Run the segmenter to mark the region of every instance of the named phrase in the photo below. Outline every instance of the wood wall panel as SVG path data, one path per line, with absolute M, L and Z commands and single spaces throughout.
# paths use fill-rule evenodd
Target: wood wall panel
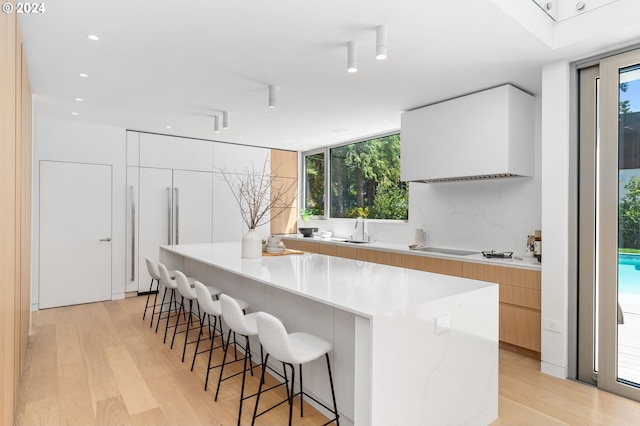
M 297 197 L 298 188 L 297 181 L 297 152 L 271 149 L 271 159 L 271 171 L 272 175 L 276 174 L 280 177 L 274 180 L 272 187 L 289 188 L 286 198 L 293 197 L 295 201 L 291 207 L 285 208 L 278 206 L 271 209 L 271 216 L 279 215 L 270 222 L 270 234 L 297 233 L 298 202 Z
M 0 124 L 0 205 L 0 294 L 0 376 L 2 380 L 0 394 L 0 424 L 12 424 L 26 347 L 29 322 L 30 294 L 31 160 L 31 98 L 22 46 L 17 25 L 16 15 L 2 13 L 0 17 Z

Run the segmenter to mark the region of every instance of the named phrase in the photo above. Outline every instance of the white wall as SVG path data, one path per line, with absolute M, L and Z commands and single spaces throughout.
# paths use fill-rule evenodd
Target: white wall
M 570 248 L 570 182 L 572 178 L 570 172 L 570 69 L 568 61 L 560 61 L 543 67 L 542 76 L 542 162 L 544 169 L 542 184 L 543 265 L 542 274 L 542 320 L 557 320 L 562 325 L 559 332 L 542 329 L 542 358 L 541 371 L 559 377 L 568 377 L 568 299 Z
M 38 115 L 38 98 L 35 98 L 33 146 L 33 182 L 32 285 L 31 298 L 33 311 L 38 309 L 39 292 L 39 164 L 41 160 L 104 164 L 111 165 L 113 170 L 112 229 L 112 297 L 116 299 L 124 297 L 125 287 L 124 275 L 125 265 L 125 226 L 126 180 L 126 138 L 124 129 L 97 125 L 83 124 L 46 118 Z

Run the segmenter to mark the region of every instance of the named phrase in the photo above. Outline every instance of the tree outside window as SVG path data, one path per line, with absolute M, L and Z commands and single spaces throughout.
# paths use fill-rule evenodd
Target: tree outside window
M 341 146 L 330 149 L 330 217 L 335 218 L 351 218 L 360 217 L 372 219 L 387 219 L 406 220 L 408 216 L 408 186 L 400 180 L 400 135 L 397 134 Z

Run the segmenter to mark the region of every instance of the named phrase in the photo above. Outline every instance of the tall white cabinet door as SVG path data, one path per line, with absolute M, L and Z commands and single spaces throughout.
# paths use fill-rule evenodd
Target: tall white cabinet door
M 174 229 L 174 244 L 205 243 L 212 242 L 213 219 L 212 215 L 213 193 L 213 174 L 208 172 L 202 172 L 179 170 L 173 170 Z
M 39 271 L 39 308 L 46 308 L 107 300 L 111 299 L 112 233 L 112 166 L 104 165 L 40 161 L 40 236 Z
M 172 197 L 173 199 L 172 170 L 168 169 L 140 168 L 139 175 L 138 241 L 138 292 L 148 292 L 151 278 L 147 271 L 145 260 L 146 256 L 157 263 L 159 256 L 159 245 L 172 244 L 173 212 Z

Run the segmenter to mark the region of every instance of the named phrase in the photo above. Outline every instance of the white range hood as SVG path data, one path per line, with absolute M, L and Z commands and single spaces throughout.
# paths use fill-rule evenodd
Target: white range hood
M 534 176 L 534 97 L 509 84 L 427 106 L 404 113 L 401 118 L 401 180 L 427 183 L 528 176 Z

